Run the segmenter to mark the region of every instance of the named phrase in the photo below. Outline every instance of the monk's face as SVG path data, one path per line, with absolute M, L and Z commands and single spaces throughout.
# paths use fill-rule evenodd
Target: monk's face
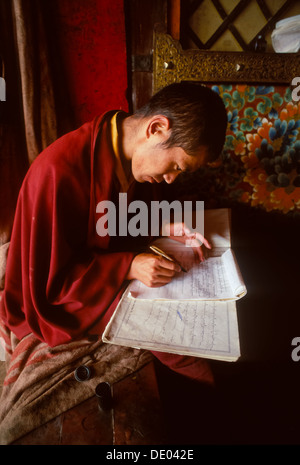
M 159 183 L 163 181 L 171 184 L 181 172 L 193 172 L 195 171 L 205 164 L 206 154 L 206 150 L 204 147 L 199 149 L 198 155 L 190 156 L 180 147 L 176 147 L 166 148 L 160 144 L 153 144 L 149 143 L 144 145 L 141 150 L 137 151 L 135 155 L 132 159 L 132 173 L 135 179 L 139 182 Z
M 155 115 L 150 117 L 139 119 L 135 128 L 135 132 L 133 148 L 130 155 L 131 163 L 131 169 L 133 177 L 139 182 L 159 183 L 165 181 L 171 184 L 181 172 L 194 172 L 206 163 L 207 155 L 207 151 L 206 147 L 200 147 L 196 154 L 192 156 L 187 154 L 181 147 L 166 147 L 171 134 L 171 125 L 169 119 L 162 115 Z

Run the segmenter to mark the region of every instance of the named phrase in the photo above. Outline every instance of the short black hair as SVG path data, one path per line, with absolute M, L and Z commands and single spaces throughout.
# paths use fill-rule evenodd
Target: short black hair
M 163 115 L 169 119 L 171 126 L 171 135 L 164 145 L 167 148 L 177 146 L 182 148 L 188 155 L 196 155 L 202 145 L 208 149 L 208 157 L 207 161 L 211 162 L 218 158 L 224 146 L 227 123 L 227 114 L 222 98 L 214 91 L 209 87 L 196 82 L 182 82 L 172 84 L 165 87 L 152 96 L 148 103 L 136 111 L 135 115 L 139 117 L 147 117 L 159 114 Z

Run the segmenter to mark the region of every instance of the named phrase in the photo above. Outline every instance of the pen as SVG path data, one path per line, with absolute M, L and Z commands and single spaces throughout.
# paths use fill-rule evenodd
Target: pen
M 163 251 L 157 247 L 155 246 L 150 246 L 150 249 L 157 254 L 160 255 L 168 260 L 173 262 L 179 265 L 181 269 L 183 272 L 187 272 L 188 271 L 184 269 L 178 261 L 171 257 Z

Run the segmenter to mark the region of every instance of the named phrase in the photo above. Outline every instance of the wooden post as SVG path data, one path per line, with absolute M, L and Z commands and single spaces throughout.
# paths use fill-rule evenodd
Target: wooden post
M 129 74 L 128 79 L 131 90 L 131 109 L 134 111 L 139 108 L 149 100 L 153 93 L 153 72 L 152 68 L 153 46 L 154 29 L 160 24 L 166 31 L 167 15 L 167 0 L 153 0 L 149 1 L 139 0 L 127 0 L 125 3 L 125 8 L 127 32 L 127 51 L 129 60 Z
M 171 35 L 173 39 L 178 40 L 180 39 L 180 19 L 181 1 L 179 0 L 168 0 L 168 34 L 170 34 Z

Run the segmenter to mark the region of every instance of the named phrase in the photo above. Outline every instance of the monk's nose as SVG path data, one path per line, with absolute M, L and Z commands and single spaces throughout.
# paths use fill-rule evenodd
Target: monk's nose
M 177 177 L 180 173 L 181 172 L 175 172 L 173 173 L 169 173 L 163 176 L 164 180 L 169 184 L 173 182 Z

